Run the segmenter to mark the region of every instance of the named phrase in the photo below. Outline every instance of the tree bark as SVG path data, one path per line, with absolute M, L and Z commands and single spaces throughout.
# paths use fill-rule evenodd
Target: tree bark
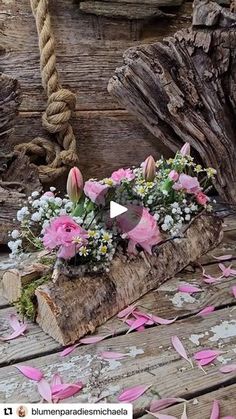
M 124 53 L 124 66 L 117 69 L 114 77 L 109 81 L 108 91 L 117 98 L 119 102 L 129 110 L 162 142 L 175 152 L 184 142 L 188 142 L 196 149 L 205 165 L 214 167 L 217 171 L 215 186 L 222 197 L 232 203 L 236 203 L 236 140 L 235 136 L 236 126 L 236 80 L 235 75 L 236 57 L 235 53 L 236 43 L 236 15 L 214 2 L 196 0 L 194 4 L 193 19 L 193 25 L 191 29 L 179 31 L 173 36 L 156 43 L 133 48 Z
M 210 249 L 218 245 L 222 238 L 222 221 L 218 217 L 208 214 L 202 214 L 194 219 L 185 232 L 182 238 L 177 238 L 156 246 L 152 256 L 143 252 L 132 260 L 128 260 L 124 254 L 117 253 L 111 265 L 110 272 L 106 274 L 102 274 L 79 276 L 75 271 L 71 273 L 62 269 L 57 272 L 57 279 L 56 283 L 51 282 L 36 289 L 36 295 L 38 303 L 38 312 L 37 321 L 43 330 L 59 342 L 64 345 L 73 343 L 88 332 L 93 332 L 96 328 L 125 307 L 141 297 L 149 291 L 158 287 L 165 281 L 172 277 L 190 263 L 195 261 Z

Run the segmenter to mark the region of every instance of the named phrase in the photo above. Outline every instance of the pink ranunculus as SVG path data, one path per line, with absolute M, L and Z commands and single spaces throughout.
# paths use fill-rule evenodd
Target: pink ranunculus
M 181 147 L 180 153 L 182 156 L 186 156 L 190 155 L 190 145 L 189 143 L 185 143 L 182 148 Z
M 88 235 L 86 231 L 74 221 L 71 217 L 66 215 L 62 215 L 52 220 L 49 226 L 45 230 L 43 241 L 45 248 L 51 250 L 59 247 L 58 257 L 60 257 L 67 260 L 74 256 L 82 245 L 85 245 L 87 242 Z
M 152 254 L 152 247 L 161 241 L 161 235 L 156 221 L 153 216 L 149 213 L 147 209 L 143 207 L 132 205 L 127 205 L 128 211 L 124 214 L 120 215 L 117 219 L 118 225 L 122 233 L 126 233 L 126 236 L 129 240 L 128 248 L 128 252 L 136 254 L 137 253 L 136 246 L 138 244 L 145 250 L 150 254 Z
M 209 200 L 209 197 L 205 194 L 203 192 L 199 191 L 196 195 L 196 199 L 199 204 L 202 205 L 206 205 Z
M 118 170 L 112 173 L 111 178 L 112 180 L 118 184 L 120 184 L 122 180 L 124 180 L 125 179 L 130 181 L 134 179 L 135 177 L 134 173 L 133 172 L 130 168 L 126 169 L 121 168 L 121 169 Z
M 105 196 L 109 188 L 107 185 L 104 185 L 98 182 L 98 181 L 89 180 L 85 182 L 84 188 L 84 192 L 87 197 L 90 198 L 91 201 L 99 205 L 104 205 L 105 203 Z
M 170 180 L 174 181 L 175 182 L 178 180 L 179 176 L 178 172 L 175 170 L 171 170 L 171 171 L 168 176 Z
M 197 177 L 192 177 L 183 173 L 179 176 L 178 182 L 177 182 L 173 185 L 173 189 L 178 190 L 183 190 L 188 193 L 195 194 L 196 194 L 201 191 L 201 188 L 198 180 Z

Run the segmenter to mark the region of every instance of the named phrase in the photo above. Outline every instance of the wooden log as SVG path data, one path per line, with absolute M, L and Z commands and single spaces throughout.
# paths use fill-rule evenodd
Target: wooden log
M 205 165 L 214 167 L 217 171 L 215 186 L 222 197 L 232 203 L 236 203 L 236 157 L 235 134 L 236 104 L 234 69 L 236 64 L 235 50 L 236 46 L 236 15 L 224 9 L 214 2 L 203 2 L 195 1 L 194 5 L 193 20 L 194 26 L 189 30 L 178 31 L 172 38 L 167 38 L 162 42 L 146 45 L 128 50 L 124 56 L 125 65 L 117 70 L 115 75 L 109 82 L 108 90 L 154 134 L 158 140 L 168 146 L 175 152 L 184 142 L 188 142 L 196 149 Z
M 151 4 L 147 4 L 143 5 L 139 4 L 139 3 L 135 5 L 130 3 L 123 2 L 123 3 L 112 1 L 108 3 L 105 1 L 93 1 L 84 1 L 80 2 L 80 9 L 84 12 L 94 14 L 98 16 L 102 16 L 114 18 L 120 18 L 135 19 L 139 20 L 159 17 L 172 17 L 175 15 L 170 15 L 161 11 L 157 5 Z
M 44 251 L 36 252 L 25 256 L 20 263 L 15 264 L 14 268 L 6 270 L 2 276 L 2 294 L 10 303 L 14 303 L 20 298 L 23 288 L 35 280 L 45 275 L 49 272 L 50 268 L 44 264 L 40 261 L 42 257 L 47 256 L 48 252 Z
M 177 238 L 166 242 L 156 247 L 152 256 L 142 252 L 138 257 L 128 261 L 125 255 L 118 253 L 111 264 L 110 272 L 103 275 L 99 274 L 87 275 L 81 277 L 75 272 L 71 272 L 61 269 L 57 274 L 57 283 L 51 282 L 36 289 L 36 294 L 38 305 L 38 312 L 37 321 L 44 331 L 50 335 L 56 340 L 64 345 L 73 343 L 88 332 L 94 332 L 97 326 L 103 323 L 122 309 L 173 276 L 191 262 L 197 259 L 220 242 L 222 238 L 222 222 L 220 218 L 209 214 L 202 214 L 194 219 L 189 225 L 182 238 Z

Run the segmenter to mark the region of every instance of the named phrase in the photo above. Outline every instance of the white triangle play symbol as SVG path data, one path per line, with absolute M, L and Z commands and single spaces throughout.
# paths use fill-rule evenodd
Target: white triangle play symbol
M 125 207 L 113 201 L 110 201 L 110 218 L 114 218 L 128 211 L 128 208 Z

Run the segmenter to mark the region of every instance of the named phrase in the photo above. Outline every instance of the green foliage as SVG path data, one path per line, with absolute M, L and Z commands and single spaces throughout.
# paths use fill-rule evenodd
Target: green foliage
M 50 280 L 51 276 L 51 275 L 48 274 L 38 279 L 27 285 L 23 288 L 21 296 L 17 302 L 15 303 L 17 310 L 23 317 L 27 317 L 31 320 L 35 320 L 37 307 L 36 308 L 36 303 L 35 292 L 36 288 L 46 283 Z

